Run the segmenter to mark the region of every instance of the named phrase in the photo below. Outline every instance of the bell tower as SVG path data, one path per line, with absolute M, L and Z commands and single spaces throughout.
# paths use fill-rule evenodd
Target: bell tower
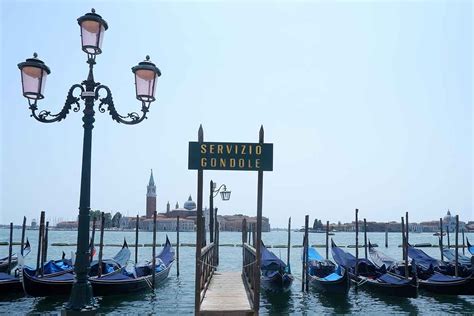
M 154 181 L 152 168 L 151 171 L 149 182 L 147 187 L 146 204 L 146 218 L 153 218 L 153 215 L 156 210 L 156 198 L 157 196 L 156 191 L 156 187 Z

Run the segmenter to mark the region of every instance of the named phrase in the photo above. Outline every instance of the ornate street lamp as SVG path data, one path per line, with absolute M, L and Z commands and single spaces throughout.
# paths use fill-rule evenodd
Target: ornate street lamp
M 231 191 L 227 191 L 226 185 L 222 184 L 217 190 L 216 187 L 216 183 L 214 183 L 211 179 L 210 184 L 210 193 L 209 197 L 210 209 L 210 219 L 209 224 L 210 240 L 211 244 L 214 240 L 215 229 L 215 225 L 214 221 L 217 222 L 217 208 L 215 214 L 214 212 L 214 208 L 213 201 L 214 203 L 214 198 L 220 193 L 223 201 L 227 201 L 230 199 Z
M 101 46 L 104 34 L 108 27 L 106 21 L 92 9 L 92 11 L 77 19 L 81 28 L 82 50 L 88 54 L 87 62 L 89 66 L 89 73 L 87 79 L 80 84 L 73 84 L 69 90 L 64 107 L 59 113 L 53 114 L 49 111 L 43 110 L 37 113 L 37 101 L 44 98 L 44 90 L 46 77 L 51 71 L 41 60 L 37 58 L 37 54 L 18 65 L 21 72 L 23 95 L 28 99 L 29 107 L 35 120 L 45 123 L 57 122 L 66 118 L 72 108 L 75 113 L 80 110 L 79 100 L 83 100 L 85 105 L 83 119 L 84 135 L 82 165 L 80 198 L 77 248 L 75 266 L 75 278 L 67 308 L 74 310 L 94 309 L 96 304 L 88 278 L 89 264 L 89 229 L 91 158 L 91 150 L 92 132 L 95 112 L 94 107 L 95 101 L 99 101 L 98 109 L 102 114 L 106 111 L 105 106 L 114 120 L 120 123 L 132 125 L 137 124 L 145 119 L 151 103 L 155 100 L 156 79 L 161 75 L 160 70 L 150 60 L 149 56 L 132 69 L 135 76 L 136 92 L 136 98 L 142 103 L 141 114 L 134 112 L 122 116 L 116 111 L 110 89 L 94 80 L 93 71 L 96 56 L 102 52 Z M 105 97 L 101 97 L 99 93 L 101 89 L 105 90 Z M 79 90 L 77 95 L 73 94 L 75 90 Z

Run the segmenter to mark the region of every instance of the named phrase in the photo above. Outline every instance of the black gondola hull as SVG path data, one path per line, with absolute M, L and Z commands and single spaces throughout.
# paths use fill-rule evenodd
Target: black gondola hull
M 365 288 L 374 292 L 389 296 L 413 298 L 418 296 L 418 284 L 416 279 L 410 279 L 410 281 L 402 284 L 380 282 L 375 279 L 363 277 L 361 276 L 357 277 L 351 273 L 351 278 L 357 286 Z
M 262 275 L 261 280 L 261 287 L 266 290 L 268 291 L 275 292 L 285 292 L 289 290 L 290 289 L 294 279 L 292 275 L 287 273 L 277 273 L 270 277 L 269 277 Z
M 465 279 L 448 282 L 433 282 L 426 280 L 420 280 L 419 284 L 420 288 L 429 292 L 446 295 L 474 295 L 474 278 L 470 277 Z
M 350 288 L 351 282 L 346 269 L 345 269 L 341 279 L 336 280 L 332 281 L 325 280 L 314 276 L 308 275 L 310 286 L 318 291 L 330 294 L 343 294 L 343 295 L 347 294 Z
M 152 275 L 148 275 L 148 276 L 135 279 L 126 280 L 126 281 L 103 280 L 95 278 L 91 278 L 90 280 L 93 290 L 94 296 L 100 296 L 119 295 L 135 293 L 144 291 L 152 289 Z M 165 280 L 168 276 L 171 265 L 170 265 L 165 269 L 155 274 L 155 287 Z
M 12 280 L 0 280 L 0 296 L 5 296 L 9 294 L 19 293 L 23 292 L 23 289 L 22 284 L 19 278 L 16 278 Z
M 23 269 L 22 276 L 22 285 L 25 293 L 29 296 L 37 297 L 52 296 L 62 296 L 69 295 L 73 284 L 73 279 L 67 280 L 55 280 L 50 276 L 38 277 L 34 276 L 34 270 Z M 58 273 L 53 276 L 65 275 L 69 272 L 64 273 Z

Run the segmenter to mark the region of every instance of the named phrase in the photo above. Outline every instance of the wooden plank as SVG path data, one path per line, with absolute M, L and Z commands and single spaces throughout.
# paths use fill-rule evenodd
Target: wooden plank
M 241 272 L 215 272 L 211 280 L 203 300 L 201 304 L 200 313 L 202 315 L 253 315 L 253 312 L 246 289 L 243 282 Z

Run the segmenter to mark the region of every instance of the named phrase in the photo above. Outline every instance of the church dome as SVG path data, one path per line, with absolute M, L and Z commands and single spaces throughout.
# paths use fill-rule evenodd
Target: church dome
M 188 210 L 192 210 L 196 209 L 196 203 L 192 200 L 191 195 L 190 195 L 188 199 L 184 204 L 184 208 Z

